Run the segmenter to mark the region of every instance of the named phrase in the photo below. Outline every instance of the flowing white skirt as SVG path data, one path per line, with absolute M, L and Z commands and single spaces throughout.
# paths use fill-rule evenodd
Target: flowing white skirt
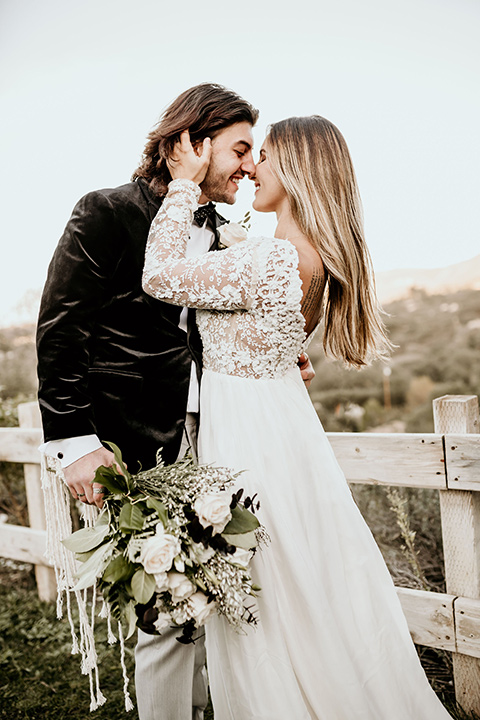
M 258 515 L 272 541 L 253 557 L 253 578 L 262 588 L 258 604 L 258 625 L 238 634 L 222 619 L 215 616 L 206 625 L 208 670 L 216 720 L 442 720 L 450 717 L 431 688 L 420 665 L 393 583 L 376 543 L 357 508 L 297 369 L 280 380 L 254 380 L 205 371 L 202 378 L 199 447 L 201 461 L 244 470 L 237 483 L 250 495 L 257 493 L 262 505 Z

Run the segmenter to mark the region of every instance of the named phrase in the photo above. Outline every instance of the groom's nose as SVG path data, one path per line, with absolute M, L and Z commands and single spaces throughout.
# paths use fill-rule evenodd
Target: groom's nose
M 240 167 L 243 173 L 249 176 L 255 173 L 255 168 L 255 163 L 254 163 L 252 150 L 250 150 L 244 155 L 242 163 Z

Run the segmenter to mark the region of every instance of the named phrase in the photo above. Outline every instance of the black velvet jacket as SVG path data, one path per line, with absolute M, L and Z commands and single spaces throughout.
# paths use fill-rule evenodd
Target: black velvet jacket
M 145 248 L 150 225 L 162 201 L 151 192 L 146 182 L 141 179 L 117 188 L 90 192 L 76 206 L 51 261 L 41 304 L 37 333 L 39 396 L 45 441 L 97 433 L 101 441 L 113 441 L 120 447 L 131 471 L 136 472 L 140 462 L 144 469 L 154 465 L 157 450 L 162 447 L 165 463 L 173 462 L 178 455 L 184 424 L 192 357 L 201 371 L 201 343 L 194 322 L 189 322 L 188 334 L 178 327 L 181 308 L 153 299 L 143 292 L 141 285 Z M 217 227 L 224 221 L 218 216 Z

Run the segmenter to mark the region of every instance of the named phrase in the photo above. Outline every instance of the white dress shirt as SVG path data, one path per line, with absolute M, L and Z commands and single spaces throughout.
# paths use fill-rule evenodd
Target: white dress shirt
M 40 451 L 50 456 L 55 456 L 60 459 L 62 467 L 66 467 L 87 454 L 103 446 L 96 434 L 55 440 L 44 443 L 39 447 Z M 208 251 L 213 241 L 214 234 L 205 224 L 202 228 L 192 225 L 190 238 L 187 243 L 186 258 L 198 256 Z M 195 364 L 192 360 L 191 366 L 190 381 L 187 405 L 187 412 L 199 412 L 199 388 Z M 188 309 L 183 307 L 180 317 L 179 326 L 183 331 L 187 333 L 187 319 Z

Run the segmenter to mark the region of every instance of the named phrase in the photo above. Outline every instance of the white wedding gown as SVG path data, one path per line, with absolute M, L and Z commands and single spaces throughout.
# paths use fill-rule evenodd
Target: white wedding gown
M 221 464 L 242 472 L 237 483 L 250 495 L 257 493 L 262 505 L 258 514 L 272 541 L 252 559 L 254 580 L 262 588 L 258 603 L 258 625 L 239 634 L 217 615 L 207 623 L 207 660 L 215 720 L 442 720 L 450 717 L 430 687 L 418 659 L 396 592 L 383 558 L 354 501 L 302 381 L 296 362 L 305 340 L 300 304 L 302 295 L 296 248 L 286 240 L 259 238 L 238 243 L 227 250 L 185 260 L 185 249 L 199 188 L 186 180 L 174 181 L 149 234 L 144 279 L 149 294 L 178 304 L 198 308 L 197 320 L 204 347 L 199 448 L 201 462 Z

